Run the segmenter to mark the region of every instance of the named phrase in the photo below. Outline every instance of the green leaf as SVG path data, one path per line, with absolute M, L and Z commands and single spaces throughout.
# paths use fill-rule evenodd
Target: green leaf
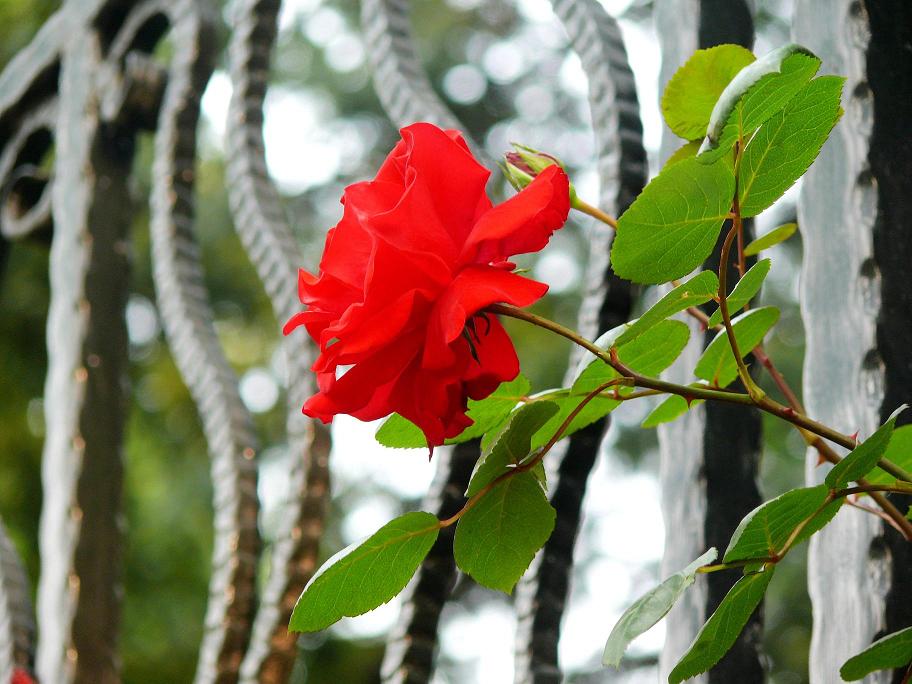
M 804 174 L 817 156 L 842 112 L 840 101 L 844 78 L 829 76 L 814 79 L 796 94 L 786 109 L 776 114 L 762 126 L 744 150 L 739 173 L 739 188 L 740 208 L 743 217 L 755 216 L 771 205 Z
M 454 556 L 458 566 L 482 585 L 510 593 L 515 585 L 552 532 L 556 513 L 549 503 L 539 480 L 530 472 L 521 472 L 499 483 L 477 502 L 458 522 L 454 542 Z
M 746 623 L 762 599 L 774 572 L 774 566 L 769 566 L 762 572 L 746 575 L 735 584 L 697 635 L 689 650 L 678 663 L 669 675 L 669 684 L 677 684 L 706 671 L 718 662 L 732 646 Z
M 427 440 L 420 428 L 402 416 L 394 413 L 382 423 L 375 434 L 376 441 L 383 446 L 394 448 L 422 448 L 427 447 Z
M 846 661 L 840 670 L 840 675 L 844 681 L 860 680 L 871 673 L 880 670 L 905 667 L 912 663 L 912 626 L 891 634 L 887 635 L 876 641 L 868 648 Z
M 689 158 L 694 158 L 699 150 L 701 142 L 700 140 L 695 140 L 685 144 L 673 152 L 669 157 L 665 163 L 664 168 Z
M 703 164 L 692 158 L 667 167 L 653 179 L 618 221 L 618 227 L 611 254 L 612 263 L 618 276 L 639 283 L 653 284 L 666 282 L 686 275 L 702 264 L 715 246 L 721 227 L 731 208 L 735 185 L 732 166 L 725 159 L 715 164 Z
M 754 54 L 739 45 L 724 44 L 706 49 L 697 50 L 671 78 L 662 96 L 661 107 L 666 123 L 675 134 L 687 140 L 697 140 L 705 136 L 714 106 L 730 81 L 746 66 L 755 60 Z
M 684 398 L 679 395 L 670 395 L 655 408 L 646 418 L 641 425 L 642 428 L 651 428 L 663 423 L 671 422 L 687 412 L 695 406 L 703 403 L 703 400 L 695 399 L 688 403 Z
M 428 512 L 412 512 L 391 521 L 362 543 L 351 545 L 328 560 L 306 586 L 295 606 L 289 624 L 289 630 L 296 632 L 312 632 L 322 630 L 343 617 L 361 615 L 389 601 L 403 589 L 411 578 L 437 538 L 439 530 L 438 519 Z
M 646 376 L 656 376 L 670 366 L 681 353 L 689 340 L 690 329 L 684 322 L 665 319 L 631 341 L 616 346 L 618 358 L 623 364 Z M 605 383 L 621 376 L 612 367 L 600 359 L 593 359 L 578 376 L 571 389 L 571 395 L 582 396 L 589 394 Z
M 769 272 L 771 264 L 770 259 L 762 259 L 752 266 L 738 282 L 727 298 L 729 312 L 736 312 L 749 302 L 756 295 Z M 710 327 L 722 324 L 722 316 L 721 309 L 717 309 L 710 318 L 708 323 Z
M 660 322 L 685 309 L 705 303 L 718 294 L 718 280 L 716 274 L 711 271 L 703 271 L 673 289 L 635 321 L 628 325 L 624 333 L 617 338 L 616 345 L 622 345 L 632 341 Z
M 697 377 L 724 387 L 731 383 L 738 376 L 737 364 L 725 330 L 721 330 L 707 347 L 698 362 L 694 372 Z M 743 357 L 761 342 L 766 334 L 779 318 L 779 311 L 774 307 L 761 307 L 744 313 L 732 319 L 732 326 L 739 350 Z
M 531 444 L 532 436 L 558 412 L 559 406 L 553 401 L 537 401 L 522 406 L 513 413 L 506 429 L 501 432 L 492 446 L 477 463 L 466 493 L 466 497 L 471 497 L 492 481 L 510 469 L 520 464 L 532 451 Z M 539 473 L 540 479 L 544 478 L 543 467 Z
M 686 589 L 694 583 L 698 568 L 711 563 L 717 558 L 716 548 L 711 548 L 684 569 L 669 577 L 658 586 L 649 591 L 635 602 L 627 609 L 613 628 L 605 646 L 602 661 L 603 665 L 618 667 L 625 652 L 631 641 L 648 630 L 666 615 Z
M 455 444 L 479 437 L 493 427 L 503 423 L 520 400 L 528 393 L 530 386 L 529 380 L 520 374 L 514 380 L 502 383 L 491 395 L 482 400 L 469 400 L 467 416 L 475 422 L 456 437 L 446 440 L 444 444 Z M 375 438 L 381 445 L 394 448 L 427 448 L 427 442 L 423 432 L 415 425 L 399 414 L 392 414 L 377 430 Z
M 531 451 L 539 449 L 547 443 L 573 411 L 580 403 L 583 397 L 570 395 L 568 390 L 553 391 L 545 392 L 532 396 L 534 400 L 546 399 L 557 404 L 559 410 L 549 421 L 532 436 L 531 445 Z M 597 397 L 589 402 L 573 419 L 563 433 L 562 437 L 567 437 L 602 418 L 619 406 L 620 402 L 602 397 Z M 485 449 L 487 445 L 484 439 L 482 444 Z
M 860 444 L 830 470 L 825 479 L 826 485 L 833 489 L 841 489 L 845 487 L 851 482 L 865 477 L 876 465 L 885 452 L 892 436 L 898 414 L 906 408 L 905 404 L 894 412 L 884 425 L 879 428 L 866 440 Z
M 788 239 L 796 232 L 798 227 L 796 223 L 786 223 L 776 228 L 753 241 L 746 246 L 744 250 L 745 256 L 752 256 L 758 254 L 762 251 L 767 249 Z
M 819 59 L 803 47 L 792 44 L 772 51 L 746 67 L 730 82 L 714 107 L 705 139 L 697 157 L 704 163 L 713 163 L 720 157 L 731 151 L 737 140 L 747 141 L 762 124 L 775 114 L 787 106 L 796 93 L 815 75 L 821 64 Z
M 733 534 L 723 559 L 725 563 L 755 558 L 767 558 L 779 553 L 795 529 L 805 520 L 814 516 L 801 530 L 792 545 L 797 545 L 824 527 L 835 515 L 844 500 L 840 498 L 826 504 L 829 489 L 823 484 L 814 487 L 794 489 L 760 505 L 743 518 Z
M 912 425 L 905 425 L 894 430 L 886 450 L 882 457 L 890 461 L 906 471 L 912 470 Z M 890 484 L 896 481 L 896 477 L 876 467 L 865 477 L 870 484 Z
M 642 374 L 657 375 L 676 359 L 686 343 L 690 333 L 686 325 L 678 321 L 660 321 L 644 334 L 618 347 L 618 354 L 621 361 Z M 549 401 L 558 405 L 558 412 L 532 435 L 530 447 L 532 451 L 544 446 L 581 402 L 584 397 L 605 382 L 620 377 L 616 371 L 599 359 L 593 359 L 590 354 L 581 360 L 577 370 L 577 377 L 571 389 L 549 390 L 529 397 L 530 402 Z M 567 426 L 562 436 L 567 437 L 600 419 L 619 406 L 620 402 L 600 396 L 589 401 Z M 612 347 L 619 335 L 625 330 L 625 326 L 619 326 L 599 337 L 595 344 L 606 349 Z M 487 450 L 495 439 L 496 431 L 490 431 L 482 441 L 482 448 Z M 620 388 L 622 393 L 632 391 L 626 388 Z

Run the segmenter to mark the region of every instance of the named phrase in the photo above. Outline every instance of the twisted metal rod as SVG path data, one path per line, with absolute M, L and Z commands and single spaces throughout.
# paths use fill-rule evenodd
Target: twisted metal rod
M 228 114 L 227 177 L 232 190 L 229 197 L 235 228 L 264 286 L 277 319 L 287 321 L 300 307 L 296 294 L 297 269 L 304 261 L 291 231 L 277 191 L 267 172 L 262 128 L 264 99 L 268 84 L 270 57 L 277 31 L 278 0 L 243 0 L 237 7 L 228 53 L 233 92 Z M 301 406 L 314 387 L 309 368 L 313 352 L 300 336 L 289 336 L 282 342 L 288 376 L 288 402 L 286 427 L 292 459 L 287 502 L 283 504 L 282 524 L 271 551 L 270 573 L 255 620 L 250 646 L 241 668 L 241 681 L 279 684 L 288 680 L 296 655 L 296 636 L 286 630 L 297 597 L 316 569 L 329 496 L 329 431 L 301 414 Z
M 0 519 L 0 682 L 10 682 L 15 668 L 31 674 L 34 661 L 34 651 L 36 630 L 28 579 L 19 557 Z
M 215 331 L 194 233 L 194 208 L 193 197 L 200 98 L 213 68 L 214 22 L 207 6 L 200 0 L 183 0 L 174 4 L 162 3 L 169 17 L 174 50 L 155 137 L 150 223 L 154 279 L 164 329 L 177 365 L 198 408 L 211 455 L 214 492 L 214 544 L 208 604 L 196 678 L 197 684 L 232 684 L 238 680 L 240 666 L 248 645 L 255 604 L 255 579 L 259 549 L 256 444 L 251 417 L 240 398 L 236 378 L 223 353 Z

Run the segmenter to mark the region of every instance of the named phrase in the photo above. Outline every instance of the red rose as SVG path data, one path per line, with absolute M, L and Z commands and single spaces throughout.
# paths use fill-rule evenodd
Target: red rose
M 478 313 L 493 302 L 528 306 L 548 290 L 544 284 L 514 274 L 508 256 L 543 249 L 554 231 L 565 223 L 569 209 L 569 182 L 559 166 L 547 167 L 526 189 L 494 208 L 484 189 L 490 173 L 473 158 L 461 135 L 423 122 L 401 129 L 402 138 L 385 161 L 374 180 L 350 185 L 343 194 L 343 218 L 327 235 L 318 278 L 301 269 L 298 293 L 307 310 L 293 316 L 283 328 L 286 334 L 303 324 L 322 351 L 313 366 L 320 391 L 305 403 L 303 413 L 327 422 L 339 413 L 370 421 L 397 412 L 421 427 L 431 448 L 462 432 L 472 421 L 466 416 L 467 398 L 481 399 L 518 374 L 519 364 L 511 341 L 496 317 Z

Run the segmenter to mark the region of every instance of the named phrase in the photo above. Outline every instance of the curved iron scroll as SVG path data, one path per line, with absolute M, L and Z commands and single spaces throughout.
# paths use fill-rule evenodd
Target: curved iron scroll
M 229 52 L 230 71 L 234 90 L 230 106 L 227 144 L 229 196 L 235 227 L 263 283 L 277 318 L 285 322 L 300 306 L 294 293 L 298 266 L 304 262 L 284 214 L 277 191 L 268 176 L 262 132 L 264 98 L 268 83 L 270 55 L 277 28 L 278 0 L 246 0 L 238 5 Z M 250 646 L 242 665 L 241 681 L 279 683 L 287 681 L 296 656 L 296 636 L 286 630 L 296 599 L 316 569 L 329 492 L 329 430 L 302 415 L 301 406 L 312 389 L 311 352 L 298 336 L 288 336 L 283 343 L 289 384 L 286 428 L 292 457 L 288 499 L 283 508 L 282 525 L 272 549 L 269 580 L 265 585 L 255 620 Z

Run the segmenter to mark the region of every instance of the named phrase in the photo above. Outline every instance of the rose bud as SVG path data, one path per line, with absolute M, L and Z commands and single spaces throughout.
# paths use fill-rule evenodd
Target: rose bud
M 566 171 L 563 163 L 557 158 L 552 155 L 518 143 L 512 143 L 514 150 L 505 154 L 505 163 L 501 167 L 509 183 L 518 191 L 524 188 L 545 169 L 555 165 Z M 575 189 L 572 182 L 569 187 L 571 206 L 575 207 L 577 199 Z

